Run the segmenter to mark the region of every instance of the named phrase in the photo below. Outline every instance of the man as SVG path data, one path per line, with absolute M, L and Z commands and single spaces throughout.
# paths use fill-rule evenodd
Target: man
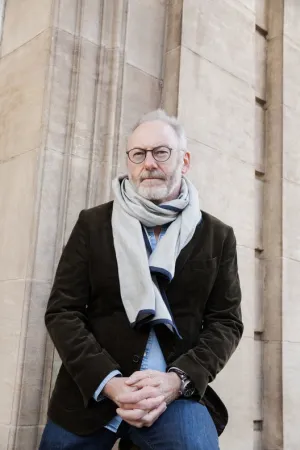
M 243 331 L 240 307 L 241 296 L 237 266 L 236 242 L 232 228 L 200 210 L 197 191 L 185 176 L 190 166 L 190 158 L 183 129 L 176 119 L 159 110 L 143 116 L 128 139 L 127 158 L 128 176 L 114 180 L 115 201 L 81 212 L 60 260 L 45 316 L 46 326 L 62 360 L 62 364 L 51 399 L 48 413 L 49 417 L 40 446 L 41 450 L 60 448 L 69 449 L 110 450 L 119 437 L 129 439 L 143 450 L 219 449 L 218 438 L 227 423 L 227 411 L 220 399 L 208 385 L 224 366 L 237 346 Z

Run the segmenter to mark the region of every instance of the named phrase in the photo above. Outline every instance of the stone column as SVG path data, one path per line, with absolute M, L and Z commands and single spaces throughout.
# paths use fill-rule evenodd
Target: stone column
M 300 389 L 299 385 L 300 357 L 300 272 L 300 149 L 299 145 L 300 139 L 300 15 L 300 3 L 295 0 L 284 0 L 283 30 L 283 104 L 282 108 L 283 122 L 283 151 L 282 155 L 283 213 L 282 221 L 283 239 L 282 263 L 283 267 L 282 306 L 282 353 L 283 433 L 284 450 L 297 450 L 299 446 L 299 427 L 297 419 L 300 407 Z
M 283 55 L 282 43 L 283 35 L 283 0 L 276 0 L 268 3 L 268 19 L 267 23 L 268 31 L 267 49 L 266 110 L 266 147 L 264 183 L 264 229 L 263 244 L 264 250 L 263 257 L 265 265 L 264 304 L 264 322 L 263 381 L 263 447 L 267 450 L 279 450 L 283 448 L 282 421 L 282 208 L 283 204 L 282 177 L 282 115 Z

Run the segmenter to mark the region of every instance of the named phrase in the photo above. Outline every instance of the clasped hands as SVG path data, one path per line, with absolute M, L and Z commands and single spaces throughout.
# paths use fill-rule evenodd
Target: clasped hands
M 127 423 L 138 428 L 145 426 L 150 427 L 166 409 L 168 405 L 179 396 L 180 384 L 180 379 L 174 372 L 166 373 L 153 370 L 135 371 L 129 378 L 123 377 L 114 377 L 107 383 L 104 389 L 104 394 L 118 405 L 117 414 Z

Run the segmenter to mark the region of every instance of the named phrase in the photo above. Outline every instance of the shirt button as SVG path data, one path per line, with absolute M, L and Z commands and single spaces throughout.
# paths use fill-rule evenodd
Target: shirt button
M 140 356 L 138 355 L 134 355 L 132 360 L 134 363 L 138 363 L 140 360 Z

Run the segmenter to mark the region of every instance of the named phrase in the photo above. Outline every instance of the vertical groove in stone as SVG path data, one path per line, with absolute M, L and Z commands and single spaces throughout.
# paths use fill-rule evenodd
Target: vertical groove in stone
M 282 180 L 283 174 L 282 170 L 283 148 L 283 22 L 284 0 L 273 0 L 268 2 L 268 31 L 267 72 L 266 151 L 266 164 L 264 206 L 264 243 L 265 263 L 264 328 L 263 372 L 264 376 L 263 409 L 264 424 L 263 431 L 263 449 L 268 450 L 283 450 L 282 383 L 282 199 L 283 189 Z
M 109 22 L 111 26 L 109 40 L 109 45 L 106 41 L 106 37 L 102 32 L 99 59 L 98 86 L 96 97 L 95 119 L 92 156 L 90 163 L 87 197 L 87 205 L 90 207 L 109 200 L 111 196 L 111 181 L 115 174 L 115 169 L 117 165 L 119 133 L 115 131 L 120 129 L 120 125 L 121 105 L 125 47 L 128 4 L 128 0 L 118 0 L 113 3 L 108 0 L 104 0 L 102 19 L 102 30 L 106 27 Z M 100 164 L 93 163 L 96 158 Z
M 177 116 L 178 112 L 178 99 L 179 89 L 180 67 L 181 44 L 182 30 L 183 0 L 173 0 L 167 2 L 166 24 L 165 37 L 165 42 L 164 46 L 165 50 L 163 64 L 163 84 L 161 102 L 162 109 L 165 109 L 168 114 Z

